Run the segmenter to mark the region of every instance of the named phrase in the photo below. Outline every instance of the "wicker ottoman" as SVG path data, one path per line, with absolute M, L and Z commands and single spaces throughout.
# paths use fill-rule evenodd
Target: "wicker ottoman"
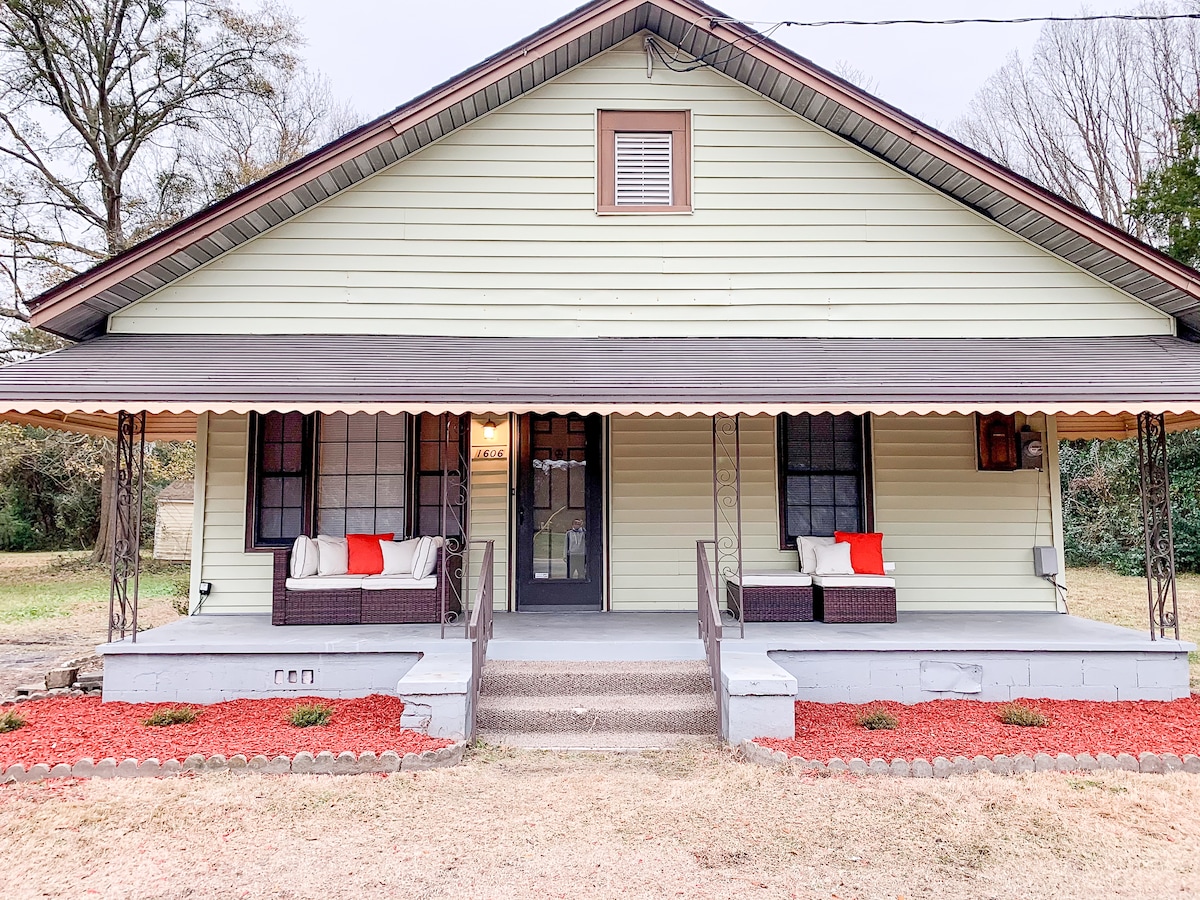
M 827 623 L 895 623 L 897 619 L 896 596 L 894 579 L 886 576 L 819 576 L 813 576 L 814 586 L 814 610 L 817 619 Z
M 740 605 L 744 602 L 744 621 L 750 622 L 779 621 L 791 621 L 798 622 L 813 621 L 813 592 L 811 576 L 797 572 L 743 573 L 740 585 L 736 576 L 727 579 L 727 607 L 734 615 L 738 615 Z

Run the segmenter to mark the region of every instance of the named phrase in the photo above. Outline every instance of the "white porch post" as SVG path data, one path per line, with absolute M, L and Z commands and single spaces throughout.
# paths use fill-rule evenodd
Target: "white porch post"
M 128 633 L 136 643 L 140 560 L 141 525 L 144 489 L 144 470 L 146 414 L 119 411 L 116 441 L 116 473 L 111 522 L 112 544 L 108 641 L 112 642 L 116 633 L 123 640 Z
M 1151 640 L 1166 636 L 1167 629 L 1173 629 L 1175 640 L 1180 639 L 1176 584 L 1176 578 L 1167 453 L 1165 415 L 1143 412 L 1138 415 L 1138 434 L 1140 489 L 1144 531 L 1146 572 Z

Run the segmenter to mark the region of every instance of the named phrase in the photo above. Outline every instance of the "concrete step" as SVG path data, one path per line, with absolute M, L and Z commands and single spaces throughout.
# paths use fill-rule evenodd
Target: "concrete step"
M 674 732 L 526 732 L 478 731 L 477 738 L 484 743 L 512 748 L 569 751 L 636 752 L 647 750 L 717 747 L 716 735 L 683 734 Z
M 482 694 L 501 696 L 550 697 L 562 695 L 712 694 L 713 690 L 706 661 L 634 661 L 610 662 L 489 660 L 485 666 L 481 688 Z
M 639 694 L 570 695 L 543 697 L 482 695 L 477 715 L 477 727 L 487 732 L 534 732 L 557 733 L 606 732 L 654 732 L 705 735 L 716 733 L 716 707 L 712 692 L 673 695 Z

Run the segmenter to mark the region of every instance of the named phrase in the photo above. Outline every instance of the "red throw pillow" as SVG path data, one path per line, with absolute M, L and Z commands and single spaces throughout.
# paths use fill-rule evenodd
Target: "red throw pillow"
M 392 541 L 394 537 L 393 533 L 385 534 L 352 534 L 346 535 L 348 551 L 348 574 L 359 575 L 377 575 L 383 572 L 383 558 L 380 540 Z
M 856 574 L 875 575 L 885 575 L 883 560 L 882 547 L 883 534 L 879 533 L 849 533 L 837 531 L 834 536 L 836 542 L 847 542 L 850 546 L 852 568 Z

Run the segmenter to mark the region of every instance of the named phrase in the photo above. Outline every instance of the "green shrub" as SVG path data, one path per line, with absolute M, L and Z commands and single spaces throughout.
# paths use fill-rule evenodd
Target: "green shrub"
M 871 730 L 894 730 L 898 724 L 898 718 L 884 709 L 874 709 L 861 712 L 856 719 L 856 723 L 862 727 Z
M 324 726 L 329 724 L 333 711 L 331 707 L 325 704 L 301 704 L 291 710 L 287 719 L 292 726 L 299 727 Z
M 182 724 L 191 724 L 197 717 L 195 710 L 189 707 L 171 707 L 158 710 L 142 722 L 144 726 L 159 727 L 170 726 Z
M 10 710 L 0 715 L 0 733 L 7 733 L 18 730 L 27 724 L 26 720 L 14 711 Z
M 1023 727 L 1044 727 L 1049 724 L 1049 720 L 1044 714 L 1037 710 L 1019 703 L 1010 703 L 1000 707 L 998 712 L 999 718 L 1004 724 Z

